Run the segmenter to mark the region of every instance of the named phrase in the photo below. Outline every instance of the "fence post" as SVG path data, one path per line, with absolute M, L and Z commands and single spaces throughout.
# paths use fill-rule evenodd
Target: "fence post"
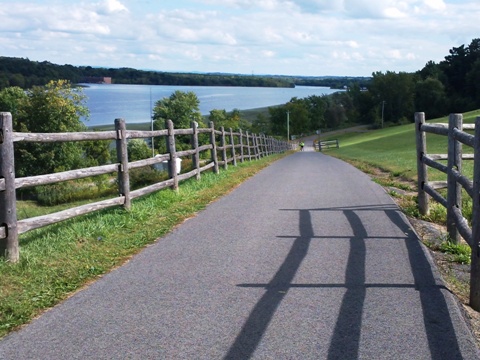
M 450 114 L 449 119 L 448 148 L 448 160 L 447 165 L 448 169 L 447 180 L 447 231 L 451 241 L 458 243 L 460 240 L 460 235 L 456 225 L 455 217 L 453 212 L 453 208 L 456 207 L 461 209 L 462 205 L 462 199 L 461 186 L 455 179 L 453 172 L 455 170 L 461 173 L 462 165 L 462 144 L 454 138 L 453 131 L 455 129 L 462 130 L 463 124 L 463 119 L 461 114 Z
M 470 305 L 475 311 L 480 311 L 480 117 L 477 117 L 475 123 L 474 161 L 473 186 L 473 197 L 472 199 L 473 203 L 472 226 L 472 242 L 470 283 Z
M 252 157 L 251 153 L 250 140 L 250 136 L 248 131 L 246 131 L 246 135 L 247 149 L 249 161 L 251 161 Z
M 192 147 L 195 151 L 195 153 L 192 157 L 192 164 L 193 168 L 197 170 L 196 176 L 196 180 L 200 180 L 201 176 L 200 169 L 200 160 L 199 149 L 198 128 L 198 123 L 194 121 L 191 122 L 191 127 L 193 132 L 192 137 Z
M 167 140 L 166 145 L 167 143 L 167 151 L 170 155 L 170 160 L 168 164 L 169 171 L 169 175 L 173 180 L 173 184 L 171 188 L 176 191 L 178 188 L 177 160 L 176 152 L 176 148 L 174 128 L 174 124 L 172 120 L 166 120 L 166 126 L 168 131 Z
M 214 163 L 214 170 L 213 168 L 214 173 L 218 174 L 219 172 L 218 159 L 217 155 L 216 138 L 215 130 L 213 122 L 210 122 L 210 130 L 211 128 L 210 137 L 210 141 L 212 146 L 211 155 L 212 162 Z
M 233 132 L 232 128 L 229 128 L 230 132 L 230 141 L 232 148 L 231 147 L 231 152 L 233 159 L 233 166 L 237 166 L 236 156 L 235 145 Z
M 240 128 L 239 132 L 240 134 L 239 138 L 240 148 L 240 162 L 243 163 L 244 161 L 244 151 L 243 136 L 244 136 L 242 131 Z
M 12 114 L 7 112 L 0 112 L 0 179 L 4 180 L 5 189 L 0 189 L 0 229 L 3 229 L 4 235 L 0 236 L 0 255 L 6 257 L 7 261 L 14 263 L 18 262 L 19 258 L 19 251 L 16 204 L 16 196 L 14 162 L 13 127 Z
M 125 120 L 119 118 L 115 119 L 116 141 L 117 161 L 119 164 L 118 174 L 119 192 L 120 196 L 125 196 L 125 201 L 123 207 L 127 210 L 131 209 L 130 186 L 129 182 L 128 159 L 127 142 L 126 131 L 126 127 Z
M 253 133 L 252 138 L 254 145 L 255 152 L 256 158 L 256 160 L 258 160 L 262 157 L 261 154 L 261 149 L 259 145 L 259 142 L 258 135 Z
M 222 133 L 221 138 L 222 155 L 223 167 L 226 170 L 228 168 L 227 157 L 226 140 L 225 135 L 225 131 L 223 125 L 220 129 L 221 133 Z
M 429 197 L 427 193 L 423 190 L 424 185 L 428 183 L 428 177 L 427 166 L 422 160 L 427 151 L 426 146 L 426 133 L 421 130 L 421 126 L 425 123 L 425 112 L 416 112 L 415 115 L 416 144 L 417 158 L 417 173 L 418 203 L 419 211 L 421 215 L 429 215 Z

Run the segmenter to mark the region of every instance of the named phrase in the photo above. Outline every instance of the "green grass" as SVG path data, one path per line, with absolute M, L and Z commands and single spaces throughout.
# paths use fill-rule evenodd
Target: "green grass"
M 445 241 L 440 244 L 439 249 L 441 252 L 451 255 L 450 261 L 451 261 L 463 264 L 470 264 L 471 260 L 471 249 L 469 245 L 462 243 L 457 244 L 451 241 Z
M 325 140 L 334 139 L 338 139 L 340 143 L 340 148 L 336 149 L 326 150 L 333 155 L 348 160 L 360 161 L 387 171 L 395 176 L 400 177 L 414 181 L 417 175 L 415 132 L 414 124 L 391 127 L 362 133 L 347 133 L 324 138 Z M 447 138 L 444 136 L 440 136 L 432 134 L 427 134 L 427 153 L 433 154 L 447 152 Z M 446 180 L 446 175 L 433 169 L 429 169 L 429 180 Z M 480 115 L 480 110 L 464 114 L 464 123 L 473 123 L 476 117 Z M 466 161 L 464 164 L 464 174 L 469 175 L 473 174 L 473 163 Z M 442 118 L 429 121 L 427 122 L 448 122 L 448 118 Z M 464 145 L 464 153 L 473 152 L 470 148 Z
M 0 259 L 0 338 L 12 330 L 28 322 L 47 308 L 53 306 L 92 280 L 118 266 L 144 247 L 169 232 L 174 227 L 204 208 L 209 203 L 229 192 L 236 186 L 282 156 L 276 155 L 256 161 L 241 163 L 236 167 L 232 166 L 216 175 L 211 172 L 203 173 L 200 181 L 191 179 L 181 183 L 178 192 L 164 190 L 143 198 L 133 201 L 132 209 L 128 212 L 120 208 L 113 208 L 83 216 L 23 234 L 20 238 L 20 260 L 16 265 Z M 49 208 L 39 207 L 30 202 L 21 202 L 20 209 L 28 217 L 63 209 L 66 205 Z
M 414 124 L 405 125 L 364 132 L 355 132 L 323 136 L 322 140 L 338 139 L 341 148 L 326 150 L 326 153 L 342 159 L 351 163 L 361 170 L 374 175 L 374 169 L 381 169 L 389 174 L 388 179 L 382 178 L 375 180 L 385 186 L 393 186 L 399 188 L 416 190 L 417 172 L 415 129 Z M 444 225 L 446 221 L 446 210 L 432 199 L 430 215 L 425 217 L 419 215 L 415 197 L 411 196 L 404 199 L 402 208 L 409 215 Z M 447 153 L 447 137 L 427 133 L 427 153 L 431 154 L 442 153 Z M 472 207 L 471 200 L 464 191 L 464 202 L 462 210 L 467 219 L 471 219 Z M 428 167 L 428 176 L 430 181 L 439 180 L 446 180 L 446 174 Z M 473 123 L 480 114 L 480 110 L 464 113 L 464 123 Z M 471 179 L 473 172 L 473 161 L 464 161 L 462 173 Z M 448 117 L 428 121 L 426 122 L 448 122 Z M 464 153 L 471 153 L 473 150 L 467 146 L 463 146 Z M 405 182 L 410 185 L 404 186 Z

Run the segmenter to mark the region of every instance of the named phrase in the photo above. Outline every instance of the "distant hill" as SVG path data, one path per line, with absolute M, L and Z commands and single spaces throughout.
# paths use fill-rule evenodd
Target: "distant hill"
M 369 78 L 342 77 L 308 77 L 273 75 L 250 75 L 219 73 L 199 73 L 165 72 L 149 70 L 140 70 L 129 68 L 106 68 L 87 66 L 57 65 L 47 61 L 39 62 L 23 58 L 7 57 L 0 57 L 0 89 L 11 86 L 18 86 L 25 89 L 37 85 L 44 85 L 53 80 L 64 79 L 74 83 L 88 83 L 95 79 L 95 83 L 100 79 L 108 79 L 114 84 L 170 85 L 209 86 L 273 87 L 294 87 L 295 85 L 324 86 L 336 88 L 342 88 L 353 82 L 358 82 L 362 84 L 368 82 Z

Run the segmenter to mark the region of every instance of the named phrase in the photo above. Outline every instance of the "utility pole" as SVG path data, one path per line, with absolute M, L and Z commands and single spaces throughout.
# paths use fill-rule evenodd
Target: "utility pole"
M 287 111 L 287 139 L 288 143 L 290 141 L 289 128 L 289 117 L 290 111 Z

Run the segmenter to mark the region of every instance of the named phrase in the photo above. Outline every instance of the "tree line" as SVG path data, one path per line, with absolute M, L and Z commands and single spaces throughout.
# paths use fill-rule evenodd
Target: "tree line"
M 255 131 L 285 136 L 287 132 L 287 112 L 290 119 L 290 134 L 307 134 L 317 130 L 328 130 L 360 124 L 365 124 L 375 128 L 413 122 L 413 113 L 424 112 L 429 119 L 445 116 L 450 113 L 462 113 L 480 108 L 480 39 L 473 39 L 470 44 L 452 48 L 444 59 L 438 63 L 430 61 L 420 70 L 413 73 L 388 71 L 384 72 L 375 72 L 367 83 L 353 82 L 342 91 L 326 96 L 313 96 L 303 99 L 292 98 L 287 104 L 270 109 L 270 119 L 260 118 L 253 124 Z
M 85 79 L 95 77 L 99 78 L 110 77 L 113 83 L 122 84 L 167 85 L 213 86 L 272 87 L 295 87 L 293 80 L 284 78 L 269 76 L 256 76 L 229 74 L 179 73 L 140 70 L 129 68 L 103 68 L 88 66 L 57 65 L 47 61 L 39 62 L 21 58 L 0 57 L 0 89 L 13 86 L 28 89 L 34 86 L 42 86 L 52 81 L 63 79 L 75 84 L 85 82 Z
M 243 120 L 238 109 L 231 112 L 214 108 L 206 119 L 200 114 L 198 97 L 192 92 L 174 92 L 170 97 L 158 100 L 153 110 L 156 129 L 163 128 L 165 119 L 173 119 L 177 128 L 189 127 L 192 120 L 197 121 L 201 127 L 207 126 L 206 122 L 213 121 L 216 127 L 232 128 L 286 138 L 288 125 L 290 134 L 299 135 L 360 124 L 365 124 L 376 127 L 407 123 L 412 122 L 414 112 L 422 111 L 432 118 L 455 112 L 469 111 L 480 107 L 480 39 L 474 39 L 469 45 L 452 48 L 444 60 L 438 63 L 429 62 L 420 70 L 414 73 L 398 72 L 375 72 L 367 84 L 351 81 L 346 89 L 330 95 L 293 98 L 286 104 L 269 108 L 268 116 L 260 115 L 253 123 Z M 50 132 L 85 131 L 86 127 L 80 119 L 89 115 L 81 88 L 74 86 L 70 80 L 53 80 L 42 86 L 33 86 L 26 90 L 19 86 L 6 86 L 0 90 L 0 111 L 12 112 L 15 132 Z M 73 144 L 23 144 L 15 147 L 16 176 L 30 176 L 107 163 L 111 160 L 108 143 L 86 143 Z M 144 142 L 131 145 L 131 157 L 146 157 L 152 154 L 152 149 Z M 66 77 L 64 73 L 49 72 L 37 62 L 40 70 L 35 74 L 39 78 L 51 76 Z M 162 153 L 164 144 L 158 139 L 154 145 L 153 152 Z M 186 139 L 178 145 L 187 147 L 190 140 Z M 30 66 L 30 62 L 22 62 L 26 67 Z M 67 67 L 57 67 L 66 72 Z M 290 121 L 287 125 L 287 115 Z

